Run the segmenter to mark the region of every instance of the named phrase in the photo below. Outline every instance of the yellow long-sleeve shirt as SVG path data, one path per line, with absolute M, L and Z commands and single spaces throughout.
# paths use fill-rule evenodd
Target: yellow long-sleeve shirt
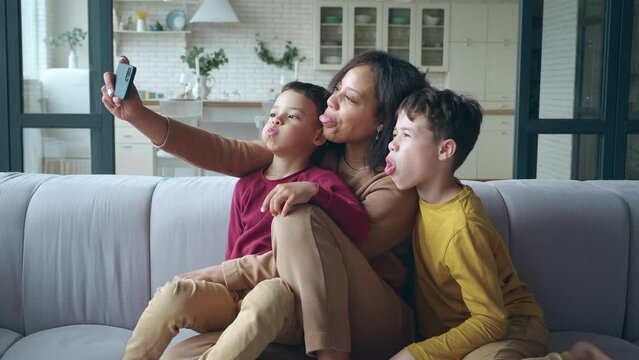
M 459 359 L 480 346 L 503 338 L 507 331 L 507 320 L 512 315 L 543 316 L 543 312 L 518 276 L 503 241 L 492 225 L 480 200 L 469 186 L 464 186 L 461 192 L 449 201 L 439 204 L 430 204 L 420 200 L 418 220 L 415 226 L 413 243 L 416 272 L 415 294 L 417 323 L 419 334 L 427 340 L 410 345 L 407 349 L 417 359 Z

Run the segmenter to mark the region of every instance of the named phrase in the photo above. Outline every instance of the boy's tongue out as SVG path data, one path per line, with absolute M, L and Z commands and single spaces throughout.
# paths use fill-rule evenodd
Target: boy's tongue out
M 390 156 L 389 155 L 386 159 L 386 165 L 384 169 L 384 172 L 389 175 L 391 175 L 393 174 L 395 170 L 395 166 L 390 158 Z

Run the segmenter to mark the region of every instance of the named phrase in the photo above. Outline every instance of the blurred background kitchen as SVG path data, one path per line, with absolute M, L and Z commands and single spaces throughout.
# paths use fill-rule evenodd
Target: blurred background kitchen
M 482 104 L 485 116 L 478 144 L 456 176 L 465 179 L 502 179 L 521 177 L 590 179 L 609 177 L 639 179 L 639 171 L 639 97 L 639 67 L 638 0 L 535 0 L 526 5 L 517 0 L 380 0 L 376 1 L 270 0 L 115 0 L 99 7 L 99 15 L 88 0 L 24 0 L 19 2 L 22 82 L 18 130 L 11 130 L 11 136 L 20 135 L 21 154 L 10 158 L 19 160 L 25 172 L 66 173 L 108 172 L 168 176 L 215 175 L 211 172 L 199 170 L 153 147 L 147 139 L 126 122 L 116 119 L 105 126 L 97 92 L 98 66 L 92 66 L 98 52 L 110 49 L 109 60 L 115 66 L 119 54 L 127 55 L 137 70 L 135 83 L 147 106 L 179 120 L 239 139 L 257 139 L 274 98 L 283 84 L 296 79 L 326 86 L 338 69 L 356 54 L 372 49 L 383 49 L 412 63 L 425 72 L 433 87 L 448 88 L 476 97 Z M 523 63 L 529 96 L 517 103 L 518 56 L 521 6 L 526 6 L 526 40 Z M 607 36 L 606 30 L 612 15 L 630 22 L 628 35 Z M 616 74 L 608 72 L 611 59 L 608 48 L 623 48 L 617 56 L 626 57 Z M 623 151 L 621 160 L 609 154 L 603 139 L 614 137 Z M 522 126 L 518 137 L 514 120 L 521 109 L 520 118 L 541 124 L 531 130 Z M 622 79 L 621 99 L 608 97 L 610 82 Z M 607 163 L 622 161 L 621 172 L 604 169 Z M 611 103 L 625 112 L 609 113 Z M 620 129 L 609 122 L 629 124 Z M 93 127 L 78 126 L 82 119 Z

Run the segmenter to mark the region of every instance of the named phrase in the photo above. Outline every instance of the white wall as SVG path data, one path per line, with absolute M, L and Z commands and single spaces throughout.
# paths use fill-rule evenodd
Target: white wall
M 180 73 L 184 66 L 178 58 L 184 53 L 184 47 L 199 46 L 210 52 L 223 48 L 230 62 L 212 73 L 216 81 L 213 91 L 213 98 L 221 98 L 224 91 L 231 94 L 235 91 L 240 95 L 230 95 L 231 99 L 256 100 L 263 100 L 271 86 L 278 92 L 280 75 L 284 74 L 290 82 L 294 72 L 263 63 L 255 56 L 255 34 L 259 33 L 276 57 L 282 56 L 285 40 L 290 40 L 307 59 L 299 65 L 299 80 L 326 86 L 335 72 L 313 70 L 314 20 L 313 15 L 315 2 L 311 0 L 230 0 L 241 22 L 234 24 L 198 24 L 188 25 L 194 32 L 187 35 L 115 34 L 117 45 L 117 55 L 125 53 L 137 67 L 136 84 L 139 89 L 173 93 L 182 88 L 178 83 Z M 156 3 L 145 8 L 151 12 L 151 21 L 159 20 L 162 24 L 166 15 L 176 4 Z M 129 15 L 135 19 L 134 10 L 140 3 L 116 2 L 119 17 L 126 19 Z M 445 77 L 441 74 L 428 75 L 435 86 L 445 85 Z M 187 6 L 187 18 L 190 18 L 197 8 L 197 4 Z
M 578 0 L 546 0 L 544 6 L 542 40 L 542 55 L 540 93 L 540 106 L 539 115 L 541 119 L 547 118 L 564 119 L 573 117 L 575 96 L 574 90 L 576 67 L 578 7 Z M 571 175 L 572 141 L 572 135 L 541 135 L 538 144 L 537 178 L 570 179 Z

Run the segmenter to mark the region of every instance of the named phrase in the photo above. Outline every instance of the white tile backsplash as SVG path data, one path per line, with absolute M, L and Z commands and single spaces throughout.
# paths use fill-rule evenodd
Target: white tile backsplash
M 255 53 L 255 34 L 259 33 L 276 57 L 283 53 L 285 41 L 290 40 L 307 59 L 299 65 L 299 80 L 326 86 L 336 71 L 316 71 L 313 67 L 314 25 L 314 0 L 230 0 L 241 22 L 233 24 L 188 24 L 191 34 L 115 34 L 118 54 L 126 54 L 137 68 L 136 83 L 139 89 L 162 92 L 170 96 L 181 89 L 179 82 L 180 74 L 185 67 L 179 58 L 184 52 L 184 48 L 193 46 L 204 47 L 207 53 L 223 48 L 229 60 L 228 64 L 212 72 L 215 82 L 212 92 L 213 98 L 220 99 L 225 91 L 232 100 L 264 100 L 270 87 L 279 92 L 280 75 L 285 75 L 285 81 L 293 80 L 293 70 L 282 69 L 260 62 Z M 177 3 L 159 3 L 143 4 L 150 13 L 150 23 L 159 20 L 164 25 L 164 18 L 169 11 L 175 8 Z M 118 15 L 125 20 L 129 15 L 135 19 L 134 8 L 142 6 L 140 2 L 116 2 Z M 428 76 L 434 86 L 442 87 L 445 83 L 445 74 L 436 73 Z M 197 8 L 197 4 L 186 5 L 187 18 L 190 18 Z

